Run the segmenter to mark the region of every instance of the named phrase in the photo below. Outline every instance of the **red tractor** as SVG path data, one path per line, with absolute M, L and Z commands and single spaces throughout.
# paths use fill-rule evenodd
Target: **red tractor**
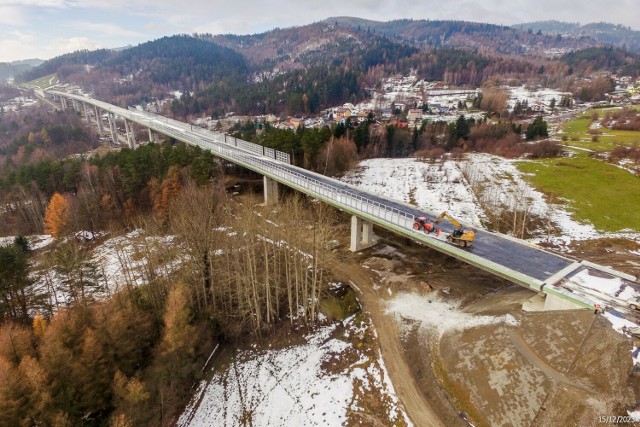
M 422 230 L 427 234 L 431 233 L 432 232 L 437 232 L 438 230 L 433 224 L 427 217 L 418 217 L 414 223 L 413 228 L 413 229 L 418 231 Z

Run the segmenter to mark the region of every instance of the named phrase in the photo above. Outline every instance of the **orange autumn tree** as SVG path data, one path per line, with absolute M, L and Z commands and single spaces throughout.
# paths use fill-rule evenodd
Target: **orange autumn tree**
M 45 234 L 49 234 L 57 238 L 63 234 L 69 222 L 70 216 L 70 208 L 68 199 L 56 192 L 52 197 L 48 206 L 45 212 L 44 218 Z

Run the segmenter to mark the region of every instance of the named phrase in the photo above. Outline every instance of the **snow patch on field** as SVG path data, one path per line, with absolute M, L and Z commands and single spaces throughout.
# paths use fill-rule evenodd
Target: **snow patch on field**
M 419 208 L 436 215 L 445 210 L 455 217 L 469 224 L 479 225 L 484 215 L 483 211 L 478 207 L 473 194 L 466 182 L 457 163 L 452 161 L 435 164 L 429 163 L 413 158 L 403 158 L 401 159 L 372 159 L 362 161 L 357 169 L 345 175 L 341 180 L 347 183 L 384 196 L 412 204 Z
M 244 425 L 250 419 L 253 426 L 273 426 L 278 425 L 305 426 L 346 425 L 349 412 L 361 409 L 358 393 L 369 394 L 374 388 L 384 396 L 386 413 L 391 424 L 400 421 L 411 424 L 400 407 L 380 356 L 373 360 L 364 353 L 355 349 L 347 342 L 335 337 L 338 324 L 332 324 L 306 336 L 306 343 L 278 350 L 240 352 L 235 361 L 225 371 L 215 372 L 210 381 L 202 381 L 192 401 L 178 421 L 177 426 L 203 427 L 225 425 Z M 347 353 L 352 353 L 348 360 L 353 360 L 346 369 L 342 368 L 324 370 L 323 366 L 346 358 Z M 362 326 L 356 326 L 352 319 L 346 323 L 346 335 L 363 333 Z M 353 357 L 354 350 L 357 357 Z
M 575 241 L 603 238 L 625 238 L 640 242 L 640 233 L 625 232 L 613 233 L 601 233 L 591 223 L 582 223 L 573 219 L 570 210 L 563 199 L 549 204 L 544 195 L 532 187 L 515 165 L 516 161 L 482 153 L 472 153 L 462 161 L 451 160 L 435 163 L 430 163 L 413 158 L 395 159 L 373 159 L 361 161 L 357 170 L 345 174 L 342 181 L 383 196 L 410 203 L 432 215 L 436 215 L 445 210 L 462 222 L 477 227 L 487 218 L 484 208 L 492 212 L 501 209 L 511 209 L 515 206 L 531 215 L 544 219 L 550 225 L 544 229 L 535 230 L 537 237 L 530 239 L 534 243 L 545 243 L 564 247 Z
M 173 245 L 174 236 L 153 236 L 145 235 L 142 229 L 138 229 L 126 234 L 108 239 L 93 249 L 89 262 L 95 267 L 95 282 L 99 289 L 91 294 L 95 298 L 102 298 L 124 289 L 128 285 L 137 286 L 147 283 L 149 279 L 149 258 L 154 256 L 163 251 L 158 249 Z M 35 289 L 47 289 L 56 305 L 67 305 L 72 297 L 64 290 L 65 277 L 49 266 L 36 264 L 32 274 Z M 153 263 L 155 275 L 166 276 L 176 269 L 184 259 L 176 258 L 172 259 L 157 260 Z M 51 236 L 33 236 L 29 238 L 35 249 L 46 246 L 52 242 Z
M 606 312 L 602 315 L 612 324 L 613 329 L 619 333 L 624 333 L 623 328 L 633 328 L 638 326 L 638 325 L 630 321 L 620 317 L 618 317 Z
M 387 313 L 402 318 L 418 321 L 425 327 L 435 330 L 441 336 L 447 331 L 468 329 L 476 327 L 502 323 L 514 326 L 518 326 L 518 321 L 509 314 L 501 316 L 493 316 L 475 315 L 463 312 L 457 305 L 440 299 L 435 296 L 426 296 L 413 293 L 400 293 L 387 303 Z
M 27 237 L 29 244 L 29 248 L 32 250 L 38 250 L 43 248 L 47 246 L 53 242 L 52 236 L 48 235 L 33 235 Z M 0 237 L 0 246 L 8 246 L 13 244 L 16 236 L 8 236 L 4 237 Z
M 517 101 L 526 102 L 530 108 L 542 107 L 547 110 L 554 98 L 556 102 L 556 106 L 559 106 L 561 99 L 565 96 L 571 97 L 571 93 L 567 92 L 561 92 L 554 89 L 547 88 L 529 89 L 525 85 L 517 87 L 506 87 L 509 91 L 509 99 L 507 105 L 509 111 L 513 109 Z M 543 105 L 537 104 L 542 103 Z

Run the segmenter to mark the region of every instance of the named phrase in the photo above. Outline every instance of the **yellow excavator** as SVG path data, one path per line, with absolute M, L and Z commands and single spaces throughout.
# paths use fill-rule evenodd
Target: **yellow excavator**
M 444 219 L 448 220 L 456 229 L 452 233 L 447 236 L 447 240 L 464 248 L 471 246 L 474 240 L 475 235 L 473 230 L 464 230 L 463 226 L 455 219 L 449 215 L 445 210 L 440 215 L 434 222 L 434 226 L 440 223 Z

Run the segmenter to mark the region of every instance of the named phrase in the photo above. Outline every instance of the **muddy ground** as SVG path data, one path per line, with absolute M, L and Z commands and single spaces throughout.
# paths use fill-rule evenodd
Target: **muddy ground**
M 370 315 L 377 329 L 383 356 L 399 397 L 415 425 L 468 425 L 466 419 L 478 426 L 517 426 L 596 425 L 600 416 L 625 415 L 640 397 L 637 377 L 632 373 L 631 340 L 615 332 L 607 320 L 587 311 L 524 313 L 521 307 L 534 293 L 415 243 L 380 231 L 380 242 L 374 247 L 358 254 L 347 252 L 348 241 L 335 251 L 335 275 L 354 285 L 364 308 Z M 512 315 L 516 321 L 514 325 L 502 323 L 443 333 L 442 338 L 416 320 L 396 319 L 385 311 L 386 302 L 403 291 L 437 296 L 460 304 L 461 310 L 480 315 Z M 576 250 L 581 257 L 602 263 L 606 256 L 616 255 L 614 266 L 635 274 L 635 260 L 625 259 L 619 243 L 607 242 L 582 246 Z M 347 227 L 343 236 L 349 236 Z

